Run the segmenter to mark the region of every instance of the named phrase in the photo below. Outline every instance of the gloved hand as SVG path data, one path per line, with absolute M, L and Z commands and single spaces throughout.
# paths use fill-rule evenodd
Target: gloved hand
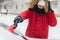
M 50 0 L 48 3 L 48 12 L 49 12 L 53 11 L 50 4 Z
M 14 23 L 18 24 L 16 23 L 21 23 L 23 21 L 21 16 L 17 16 L 14 20 Z
M 14 32 L 14 29 L 17 27 L 18 23 L 23 21 L 21 16 L 17 16 L 14 20 L 14 24 L 9 26 L 8 29 L 10 32 Z

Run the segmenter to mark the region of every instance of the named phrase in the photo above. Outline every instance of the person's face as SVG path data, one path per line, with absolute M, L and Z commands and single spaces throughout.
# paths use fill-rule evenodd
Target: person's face
M 38 5 L 39 10 L 40 9 L 43 9 L 44 7 L 45 6 Z

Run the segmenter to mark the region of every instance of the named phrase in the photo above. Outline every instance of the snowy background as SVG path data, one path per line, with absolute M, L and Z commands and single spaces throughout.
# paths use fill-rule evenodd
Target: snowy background
M 2 3 L 2 8 L 4 8 L 4 5 L 7 5 L 8 12 L 7 13 L 20 13 L 23 9 L 26 9 L 28 4 L 27 3 L 28 1 L 25 0 L 19 0 L 17 1 L 17 0 L 13 0 L 13 1 L 6 1 Z M 52 27 L 51 26 L 49 27 L 49 35 L 48 38 L 49 40 L 60 40 L 60 17 L 57 17 L 57 24 L 56 27 Z M 6 30 L 5 29 L 1 28 L 2 26 L 0 26 L 0 40 L 24 40 L 21 36 L 14 35 L 14 34 L 9 32 L 9 31 Z M 13 21 L 15 17 L 18 15 L 7 14 L 6 16 L 5 14 L 1 14 L 1 9 L 0 9 L 0 23 L 2 22 L 2 23 L 4 23 L 9 26 L 9 25 L 12 25 L 13 24 Z M 28 24 L 28 19 L 23 21 L 23 22 L 18 24 L 18 27 L 15 29 L 17 30 L 20 32 L 25 36 L 26 29 Z M 59 10 L 60 10 L 60 0 L 58 0 L 58 5 L 56 5 L 57 7 L 56 8 L 52 8 L 55 11 L 56 14 L 60 15 L 60 11 Z M 43 39 L 37 39 L 37 38 L 35 39 L 35 38 L 29 38 L 27 37 L 29 40 L 43 40 Z M 54 1 L 54 0 L 50 0 L 50 1 Z M 56 0 L 55 0 L 56 1 Z M 17 6 L 16 6 L 17 5 Z M 17 8 L 18 7 L 18 8 Z M 47 39 L 46 40 L 47 40 Z
M 57 17 L 57 26 L 56 27 L 49 27 L 49 39 L 60 39 L 60 17 Z M 2 14 L 2 15 L 0 15 L 0 22 L 2 22 L 8 25 L 12 25 L 13 23 L 14 18 L 16 17 L 16 15 L 11 15 L 9 14 L 9 15 L 4 15 Z M 4 30 L 0 30 L 0 38 L 2 38 L 2 39 L 5 38 L 6 40 L 8 40 L 8 39 L 10 40 L 10 39 L 13 40 L 14 38 L 15 40 L 17 39 L 17 40 L 20 39 L 19 37 L 16 37 L 15 35 L 12 34 L 12 33 L 10 33 Z M 19 23 L 18 26 L 16 29 L 17 30 L 20 32 L 24 35 L 27 27 L 27 28 L 28 20 L 23 21 L 23 23 Z M 33 40 L 33 39 L 29 38 L 30 40 Z M 23 38 L 21 38 L 22 40 Z M 8 36 L 8 39 L 7 39 Z M 9 39 L 9 38 L 11 38 Z M 15 38 L 17 38 L 15 39 Z

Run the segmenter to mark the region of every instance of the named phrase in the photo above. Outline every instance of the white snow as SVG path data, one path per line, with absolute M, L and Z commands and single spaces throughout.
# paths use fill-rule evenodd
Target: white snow
M 58 40 L 59 39 L 60 40 L 60 17 L 57 17 L 57 26 L 55 27 L 51 27 L 50 25 L 49 30 L 49 40 Z M 0 28 L 0 40 L 22 40 L 24 39 L 11 33 L 6 30 Z M 3 15 L 0 14 L 0 22 L 2 22 L 8 25 L 14 24 L 13 23 L 13 21 L 16 16 L 17 15 L 5 15 L 1 14 Z M 24 35 L 27 27 L 28 21 L 29 20 L 24 20 L 23 23 L 19 23 L 17 28 L 15 29 L 17 30 L 23 34 Z M 41 39 L 29 38 L 27 37 L 29 40 L 43 40 Z
M 0 27 L 0 40 L 21 40 L 19 39 L 23 40 L 24 39 L 20 36 L 15 35 L 12 33 Z

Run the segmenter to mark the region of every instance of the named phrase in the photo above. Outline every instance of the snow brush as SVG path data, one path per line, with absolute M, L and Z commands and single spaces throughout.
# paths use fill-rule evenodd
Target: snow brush
M 28 40 L 22 33 L 14 29 L 11 29 L 10 32 L 11 32 L 16 35 L 21 36 L 24 40 Z M 9 31 L 9 30 L 8 27 L 12 27 L 11 28 L 15 26 L 13 25 L 8 26 L 7 24 L 6 24 L 2 22 L 0 22 L 0 26 L 5 29 Z M 16 25 L 17 25 L 17 24 L 16 23 Z M 13 31 L 12 32 L 12 30 L 13 30 Z

